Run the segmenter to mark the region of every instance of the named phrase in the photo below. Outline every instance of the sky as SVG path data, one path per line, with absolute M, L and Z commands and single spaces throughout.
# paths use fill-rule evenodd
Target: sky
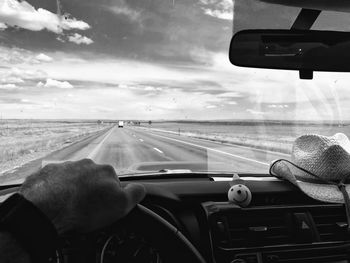
M 159 0 L 0 0 L 0 113 L 3 118 L 58 119 L 137 119 L 144 120 L 177 119 L 200 120 L 230 119 L 289 120 L 350 120 L 350 96 L 347 90 L 350 77 L 345 73 L 315 73 L 313 81 L 299 80 L 298 72 L 241 68 L 231 65 L 228 58 L 228 50 L 233 31 L 251 28 L 289 28 L 300 9 L 292 7 L 268 4 L 254 0 Z M 334 29 L 347 30 L 350 21 L 348 13 L 323 12 L 315 25 L 314 29 Z

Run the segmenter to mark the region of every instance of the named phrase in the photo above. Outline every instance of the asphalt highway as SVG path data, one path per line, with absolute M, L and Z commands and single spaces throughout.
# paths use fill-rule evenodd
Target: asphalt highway
M 3 180 L 15 183 L 22 180 L 31 173 L 48 163 L 61 162 L 69 160 L 73 161 L 85 158 L 89 158 L 100 164 L 108 164 L 113 166 L 116 170 L 118 174 L 129 173 L 135 170 L 141 170 L 182 169 L 238 172 L 268 174 L 269 163 L 274 160 L 280 158 L 286 158 L 286 155 L 240 146 L 230 145 L 173 134 L 153 131 L 149 129 L 134 127 L 129 127 L 119 128 L 115 126 L 112 128 L 66 147 L 43 158 L 27 164 L 1 176 Z
M 119 128 L 115 127 L 111 131 L 95 142 L 96 146 L 88 157 L 101 164 L 110 164 L 120 171 L 130 168 L 136 169 L 138 164 L 143 164 L 161 162 L 158 168 L 179 169 L 186 169 L 191 168 L 199 170 L 232 171 L 240 172 L 242 171 L 258 173 L 267 173 L 270 162 L 275 159 L 287 157 L 284 155 L 240 146 L 226 145 L 219 143 L 160 132 L 155 132 L 148 129 L 132 128 Z M 172 168 L 171 163 L 180 163 L 176 166 Z M 189 164 L 195 162 L 198 166 Z M 152 169 L 152 166 L 147 169 Z

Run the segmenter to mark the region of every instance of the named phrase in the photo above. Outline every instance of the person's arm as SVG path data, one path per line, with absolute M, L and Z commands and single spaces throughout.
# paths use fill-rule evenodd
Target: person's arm
M 5 263 L 31 263 L 29 254 L 22 248 L 18 242 L 10 233 L 4 232 L 0 232 L 0 262 Z
M 130 212 L 132 208 L 144 198 L 145 194 L 145 190 L 143 186 L 139 184 L 129 184 L 123 189 L 113 167 L 106 165 L 97 165 L 91 160 L 86 159 L 78 162 L 68 162 L 61 164 L 51 164 L 46 166 L 36 173 L 28 177 L 22 186 L 19 192 L 23 197 L 39 208 L 52 223 L 58 234 L 63 234 L 68 231 L 85 232 L 89 232 L 108 225 L 123 217 Z M 10 234 L 5 232 L 0 232 L 0 262 L 22 262 L 26 263 L 31 261 L 28 252 L 24 250 L 14 237 Z M 32 241 L 35 242 L 35 236 Z

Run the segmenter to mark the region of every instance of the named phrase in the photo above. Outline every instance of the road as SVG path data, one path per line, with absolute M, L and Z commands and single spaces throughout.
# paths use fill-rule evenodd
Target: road
M 113 166 L 119 174 L 124 173 L 128 173 L 135 169 L 150 170 L 159 170 L 163 168 L 172 169 L 218 170 L 259 173 L 268 173 L 269 163 L 273 160 L 280 158 L 286 158 L 286 155 L 240 146 L 229 145 L 161 132 L 157 132 L 146 129 L 131 127 L 119 128 L 116 126 L 107 131 L 77 143 L 51 154 L 46 157 L 28 164 L 2 176 L 3 180 L 11 180 L 17 182 L 44 165 L 48 163 L 70 160 L 78 160 L 84 158 L 89 158 L 100 164 L 109 164 Z M 153 162 L 153 166 L 148 167 L 144 166 Z

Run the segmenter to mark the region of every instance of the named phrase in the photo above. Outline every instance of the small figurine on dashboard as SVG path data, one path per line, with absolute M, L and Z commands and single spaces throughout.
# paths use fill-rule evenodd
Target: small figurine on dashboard
M 238 175 L 234 174 L 232 182 L 230 182 L 231 187 L 230 188 L 228 192 L 228 198 L 229 202 L 231 202 L 241 207 L 248 207 L 252 199 L 252 195 L 251 192 L 248 187 L 244 185 L 244 180 L 240 179 Z

